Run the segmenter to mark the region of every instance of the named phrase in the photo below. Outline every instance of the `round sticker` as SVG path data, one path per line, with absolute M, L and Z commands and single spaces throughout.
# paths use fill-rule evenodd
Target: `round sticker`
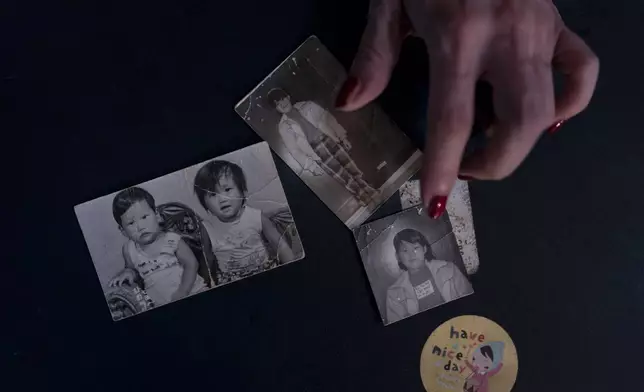
M 510 392 L 515 382 L 518 371 L 518 359 L 515 346 L 511 338 L 503 328 L 494 322 L 483 317 L 469 315 L 454 318 L 440 325 L 429 337 L 423 348 L 421 355 L 420 367 L 422 383 L 428 392 Z

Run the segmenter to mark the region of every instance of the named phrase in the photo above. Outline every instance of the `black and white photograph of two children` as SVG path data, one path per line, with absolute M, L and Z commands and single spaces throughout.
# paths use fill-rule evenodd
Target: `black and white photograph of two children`
M 304 251 L 268 145 L 263 142 L 76 206 L 75 211 L 113 318 L 117 320 L 304 258 Z
M 377 104 L 372 103 L 352 113 L 335 110 L 335 97 L 346 76 L 344 68 L 316 37 L 310 37 L 234 108 L 238 114 L 252 127 L 323 202 L 332 211 L 350 228 L 358 227 L 406 181 L 420 168 L 422 155 L 405 135 Z
M 354 235 L 383 323 L 390 324 L 473 293 L 455 236 L 447 213 L 437 220 L 428 218 L 422 207 L 414 207 L 396 214 L 367 223 L 354 231 Z

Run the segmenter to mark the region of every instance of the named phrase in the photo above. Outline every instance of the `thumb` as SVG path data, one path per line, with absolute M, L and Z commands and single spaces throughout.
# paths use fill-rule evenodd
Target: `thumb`
M 405 23 L 405 16 L 403 10 L 401 0 L 371 0 L 369 19 L 362 38 L 361 43 L 347 79 L 341 89 L 336 100 L 336 107 L 341 110 L 350 111 L 356 110 L 364 106 L 379 96 L 388 84 L 391 73 L 398 59 L 401 44 L 408 32 L 409 23 Z

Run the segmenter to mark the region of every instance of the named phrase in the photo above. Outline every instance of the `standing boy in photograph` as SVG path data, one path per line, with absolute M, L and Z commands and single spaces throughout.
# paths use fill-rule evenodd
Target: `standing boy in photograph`
M 351 149 L 351 145 L 347 138 L 347 132 L 337 121 L 332 114 L 313 101 L 304 101 L 292 104 L 289 95 L 281 89 L 271 89 L 268 94 L 268 101 L 282 116 L 278 125 L 278 131 L 288 151 L 302 168 L 303 172 L 308 171 L 315 175 L 327 174 L 343 185 L 362 206 L 366 206 L 378 196 L 378 192 L 363 179 L 363 175 L 347 151 Z
M 293 260 L 294 256 L 290 248 L 273 222 L 260 210 L 247 205 L 247 186 L 246 179 L 241 167 L 231 162 L 220 160 L 214 160 L 201 167 L 194 178 L 194 190 L 202 206 L 217 219 L 210 221 L 204 221 L 218 265 L 219 273 L 218 284 L 227 283 L 266 270 Z M 277 254 L 277 260 L 271 260 L 264 240 Z
M 198 261 L 189 247 L 178 234 L 162 230 L 156 208 L 154 199 L 150 193 L 140 187 L 132 187 L 118 193 L 113 200 L 113 215 L 121 231 L 129 240 L 124 244 L 122 251 L 125 262 L 125 268 L 109 282 L 109 286 L 119 286 L 125 283 L 132 285 L 138 274 L 143 280 L 144 289 L 157 307 L 206 289 L 203 279 L 197 275 Z

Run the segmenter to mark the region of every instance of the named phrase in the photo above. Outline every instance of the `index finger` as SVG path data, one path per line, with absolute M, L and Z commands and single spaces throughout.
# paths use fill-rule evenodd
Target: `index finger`
M 456 179 L 465 147 L 469 138 L 474 117 L 474 102 L 475 84 L 478 76 L 473 69 L 458 72 L 458 67 L 447 61 L 441 60 L 431 62 L 431 82 L 429 96 L 428 121 L 428 132 L 424 152 L 424 162 L 421 186 L 424 205 L 428 208 L 428 214 L 435 219 L 439 217 L 444 210 L 446 200 Z
M 430 64 L 430 82 L 428 117 L 428 134 L 426 140 L 423 170 L 421 185 L 423 201 L 430 217 L 436 219 L 444 212 L 447 198 L 456 180 L 464 151 L 471 132 L 474 119 L 475 93 L 475 84 L 480 75 L 483 53 L 487 48 L 487 39 L 490 35 L 490 24 L 480 17 L 471 17 L 477 13 L 473 11 L 468 17 L 457 18 L 452 15 L 436 18 L 437 26 L 429 26 L 423 35 L 428 48 Z M 458 6 L 454 5 L 450 12 L 458 13 Z

